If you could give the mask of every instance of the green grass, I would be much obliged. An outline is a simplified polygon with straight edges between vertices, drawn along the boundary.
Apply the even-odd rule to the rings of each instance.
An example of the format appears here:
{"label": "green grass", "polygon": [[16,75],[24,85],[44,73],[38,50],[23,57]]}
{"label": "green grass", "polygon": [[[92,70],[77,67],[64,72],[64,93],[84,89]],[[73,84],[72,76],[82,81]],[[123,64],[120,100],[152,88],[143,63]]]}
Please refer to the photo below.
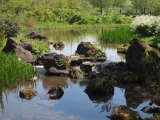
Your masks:
{"label": "green grass", "polygon": [[49,50],[49,41],[47,40],[31,39],[23,37],[26,36],[22,33],[21,33],[16,37],[14,37],[14,40],[16,40],[16,42],[21,43],[20,40],[25,40],[31,42],[33,51],[32,51],[35,55],[39,55],[43,53],[44,52],[48,52]]}
{"label": "green grass", "polygon": [[100,37],[100,41],[103,42],[108,43],[106,42],[110,43],[113,42],[118,43],[122,43],[129,42],[132,38],[133,40],[133,36],[134,36],[131,30],[131,28],[127,27],[124,27],[122,28],[111,29],[105,30],[104,31]]}
{"label": "green grass", "polygon": [[82,28],[80,27],[85,28],[83,27],[88,28],[102,28],[100,27],[106,28],[125,27],[130,25],[130,23],[125,23],[119,24],[113,23],[97,24],[93,25],[89,24],[83,24],[85,25],[81,24],[83,25],[75,24],[70,24],[63,22],[65,23],[61,22],[52,22],[49,21],[45,22],[36,22],[36,23],[35,25],[31,27],[27,27],[20,24],[21,28],[21,30],[32,29],[30,30],[37,29],[35,30],[46,29],[61,28]]}
{"label": "green grass", "polygon": [[3,88],[4,87],[12,83],[17,80],[26,80],[31,78],[35,75],[35,71],[32,65],[29,64],[25,62],[19,61],[16,56],[17,55],[11,54],[0,53],[0,59],[1,57],[0,64],[1,68],[0,71],[1,75],[0,76],[0,93],[2,92]]}

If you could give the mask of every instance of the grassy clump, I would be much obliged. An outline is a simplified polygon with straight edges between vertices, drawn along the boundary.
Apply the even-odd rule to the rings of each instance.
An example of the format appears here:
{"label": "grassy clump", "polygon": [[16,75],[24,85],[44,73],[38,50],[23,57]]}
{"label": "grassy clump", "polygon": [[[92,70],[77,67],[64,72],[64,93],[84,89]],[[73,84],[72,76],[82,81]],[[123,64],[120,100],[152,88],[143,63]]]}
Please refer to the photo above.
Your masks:
{"label": "grassy clump", "polygon": [[42,40],[34,39],[36,40],[32,40],[32,45],[33,53],[37,55],[38,55],[44,52],[48,52],[49,51],[49,47],[48,42],[46,42]]}
{"label": "grassy clump", "polygon": [[17,55],[12,54],[8,54],[0,53],[0,59],[1,57],[0,64],[1,67],[0,71],[1,75],[0,76],[0,93],[1,93],[4,87],[5,86],[6,86],[12,83],[17,80],[24,80],[32,78],[35,74],[35,70],[34,70],[33,66],[32,66],[29,64],[25,62],[19,61],[16,56]]}
{"label": "grassy clump", "polygon": [[105,30],[101,36],[100,37],[100,41],[103,42],[110,42],[108,43],[113,42],[120,43],[129,42],[133,37],[133,32],[132,34],[131,28],[127,27],[128,28],[121,28],[111,29]]}

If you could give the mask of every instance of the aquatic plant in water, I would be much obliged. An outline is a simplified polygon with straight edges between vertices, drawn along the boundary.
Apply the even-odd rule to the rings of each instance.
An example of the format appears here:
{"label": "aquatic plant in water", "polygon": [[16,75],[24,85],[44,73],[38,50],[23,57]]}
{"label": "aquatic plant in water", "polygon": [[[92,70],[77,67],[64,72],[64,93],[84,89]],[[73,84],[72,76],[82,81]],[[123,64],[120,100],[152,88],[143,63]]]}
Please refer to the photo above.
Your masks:
{"label": "aquatic plant in water", "polygon": [[122,43],[130,41],[133,37],[133,32],[132,34],[131,28],[127,27],[128,28],[120,28],[110,29],[104,30],[103,34],[100,36],[100,41],[103,42],[108,42],[109,43],[114,42],[118,43],[116,42]]}

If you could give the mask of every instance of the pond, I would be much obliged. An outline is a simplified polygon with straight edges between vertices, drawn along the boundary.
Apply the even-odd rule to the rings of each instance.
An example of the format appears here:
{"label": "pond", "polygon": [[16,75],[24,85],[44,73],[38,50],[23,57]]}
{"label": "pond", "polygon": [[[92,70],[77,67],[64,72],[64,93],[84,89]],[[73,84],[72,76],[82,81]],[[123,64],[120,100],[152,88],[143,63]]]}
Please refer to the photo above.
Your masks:
{"label": "pond", "polygon": [[[150,102],[146,95],[141,92],[134,91],[136,90],[134,89],[140,86],[136,85],[129,85],[125,86],[119,85],[114,87],[114,94],[109,96],[101,97],[88,96],[84,91],[89,80],[87,78],[71,79],[65,76],[48,76],[44,75],[45,71],[39,71],[40,75],[36,81],[21,81],[13,84],[5,88],[3,92],[2,97],[0,97],[0,101],[1,111],[0,120],[109,120],[108,116],[112,114],[119,105],[126,105],[132,109],[139,112],[142,118],[148,118],[152,117],[152,114],[147,114],[142,112],[141,109],[146,106]],[[63,41],[65,45],[64,50],[56,50],[50,45],[50,52],[55,52],[69,56],[74,54],[78,45],[82,41],[86,41],[94,43],[98,47],[107,54],[107,59],[118,62],[119,61],[125,61],[124,57],[118,54],[116,49],[120,44],[102,44],[98,43],[98,37],[102,32],[102,28],[96,28],[92,29],[86,28],[88,29],[55,29],[51,30],[39,31],[44,33],[49,39],[49,41],[54,43],[58,41]],[[60,86],[64,90],[64,94],[61,98],[56,100],[52,100],[46,97],[47,92],[48,92],[47,88],[51,86]],[[21,99],[19,96],[19,91],[27,87],[30,87],[37,91],[37,96],[30,100]]]}

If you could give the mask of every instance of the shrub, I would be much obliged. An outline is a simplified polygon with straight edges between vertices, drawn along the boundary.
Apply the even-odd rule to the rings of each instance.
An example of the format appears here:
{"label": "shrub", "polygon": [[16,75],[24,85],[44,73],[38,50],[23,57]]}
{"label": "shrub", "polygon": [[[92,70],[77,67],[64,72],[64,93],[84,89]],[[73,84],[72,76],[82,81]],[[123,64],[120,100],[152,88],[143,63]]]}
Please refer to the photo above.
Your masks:
{"label": "shrub", "polygon": [[134,30],[134,32],[139,34],[143,36],[160,36],[160,17],[158,16],[153,16],[145,15],[141,15],[143,16],[136,17],[133,21],[130,27]]}
{"label": "shrub", "polygon": [[0,31],[3,31],[5,35],[5,37],[13,37],[17,36],[17,35],[19,32],[20,28],[18,24],[10,20],[4,19],[5,20],[1,19],[0,22]]}
{"label": "shrub", "polygon": [[85,14],[83,14],[79,15],[81,14],[77,14],[73,15],[73,17],[69,20],[69,24],[77,23],[78,24],[88,24],[90,19],[89,20],[89,15]]}

